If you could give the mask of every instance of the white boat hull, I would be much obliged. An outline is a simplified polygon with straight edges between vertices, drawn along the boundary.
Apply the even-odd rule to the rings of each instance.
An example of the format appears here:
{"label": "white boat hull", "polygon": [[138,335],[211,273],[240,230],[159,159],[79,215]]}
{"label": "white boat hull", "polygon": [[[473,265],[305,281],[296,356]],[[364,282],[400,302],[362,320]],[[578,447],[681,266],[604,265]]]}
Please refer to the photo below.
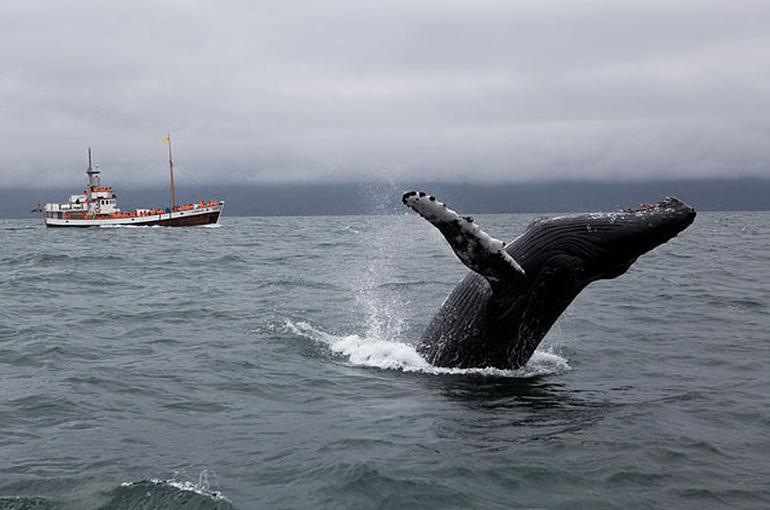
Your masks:
{"label": "white boat hull", "polygon": [[225,203],[220,201],[217,205],[207,206],[188,210],[169,212],[171,213],[152,214],[119,218],[108,217],[104,218],[86,218],[82,219],[45,217],[45,224],[49,227],[99,227],[122,226],[192,226],[218,223],[222,211]]}

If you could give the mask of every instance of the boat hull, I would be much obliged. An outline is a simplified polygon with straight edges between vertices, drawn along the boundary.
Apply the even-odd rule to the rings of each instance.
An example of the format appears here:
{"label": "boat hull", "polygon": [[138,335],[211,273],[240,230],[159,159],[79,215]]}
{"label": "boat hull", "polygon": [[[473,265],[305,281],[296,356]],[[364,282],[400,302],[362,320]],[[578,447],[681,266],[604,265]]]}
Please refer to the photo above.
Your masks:
{"label": "boat hull", "polygon": [[198,209],[151,215],[122,218],[91,218],[83,219],[45,218],[46,227],[59,228],[73,227],[78,228],[126,226],[153,226],[184,227],[205,225],[218,223],[223,207],[223,204]]}

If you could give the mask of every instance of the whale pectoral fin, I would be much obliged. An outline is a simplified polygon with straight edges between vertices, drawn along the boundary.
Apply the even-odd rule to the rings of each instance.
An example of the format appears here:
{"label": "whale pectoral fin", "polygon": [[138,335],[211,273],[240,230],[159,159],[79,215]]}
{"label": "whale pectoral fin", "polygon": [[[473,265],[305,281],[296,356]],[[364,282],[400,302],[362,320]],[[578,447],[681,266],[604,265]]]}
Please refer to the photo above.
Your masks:
{"label": "whale pectoral fin", "polygon": [[488,235],[476,225],[472,217],[463,217],[432,196],[424,193],[412,191],[404,194],[401,201],[431,223],[442,233],[461,262],[473,271],[487,278],[494,287],[495,282],[500,282],[523,278],[525,271],[505,250],[505,243]]}

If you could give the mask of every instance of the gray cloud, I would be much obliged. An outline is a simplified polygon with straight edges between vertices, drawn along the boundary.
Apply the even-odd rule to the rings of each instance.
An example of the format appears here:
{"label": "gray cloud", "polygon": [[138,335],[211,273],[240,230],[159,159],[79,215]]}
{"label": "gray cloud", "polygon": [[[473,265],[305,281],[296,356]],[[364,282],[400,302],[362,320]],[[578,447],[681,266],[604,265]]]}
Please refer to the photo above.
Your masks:
{"label": "gray cloud", "polygon": [[381,1],[204,1],[56,2],[7,0],[0,5],[0,186],[66,185],[81,181],[85,146],[93,145],[109,182],[126,185],[163,181],[166,149],[158,142],[166,130],[173,134],[179,169],[200,181],[263,182],[396,179],[488,182],[534,180],[770,175],[770,4],[765,1],[556,0],[520,1],[463,0]]}

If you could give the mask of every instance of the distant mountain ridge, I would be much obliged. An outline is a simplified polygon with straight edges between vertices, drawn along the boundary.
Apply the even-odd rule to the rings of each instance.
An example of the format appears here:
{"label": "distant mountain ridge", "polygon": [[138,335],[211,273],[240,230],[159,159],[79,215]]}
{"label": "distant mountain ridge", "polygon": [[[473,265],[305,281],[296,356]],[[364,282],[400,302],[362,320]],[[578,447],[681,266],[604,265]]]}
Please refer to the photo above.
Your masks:
{"label": "distant mountain ridge", "polygon": [[[403,190],[425,190],[439,197],[455,210],[471,213],[544,212],[573,212],[611,210],[656,201],[665,196],[677,196],[699,210],[770,210],[770,179],[703,179],[639,182],[549,182],[510,184],[402,183],[389,184],[375,183],[254,185],[214,185],[202,187],[177,187],[177,202],[191,202],[206,198],[224,199],[226,203],[224,216],[321,215],[386,214],[403,211],[400,200]],[[68,189],[24,189],[0,188],[0,218],[35,217],[30,211],[40,202],[65,202],[70,195],[78,192],[78,184]],[[119,204],[125,210],[141,207],[165,207],[169,201],[167,189],[117,189]]]}

